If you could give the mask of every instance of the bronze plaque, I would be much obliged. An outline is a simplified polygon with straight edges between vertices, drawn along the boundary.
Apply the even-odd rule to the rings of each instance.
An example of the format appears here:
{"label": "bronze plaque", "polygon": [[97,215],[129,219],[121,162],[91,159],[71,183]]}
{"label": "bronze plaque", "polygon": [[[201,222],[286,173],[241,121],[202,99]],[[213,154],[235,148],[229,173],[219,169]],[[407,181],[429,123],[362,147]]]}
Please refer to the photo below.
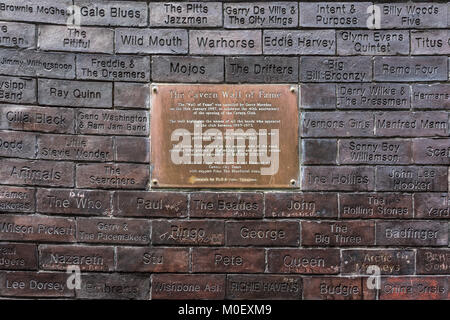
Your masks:
{"label": "bronze plaque", "polygon": [[155,84],[152,89],[151,134],[152,187],[235,188],[291,188],[298,186],[299,168],[298,131],[298,97],[297,88],[286,85],[267,85]]}

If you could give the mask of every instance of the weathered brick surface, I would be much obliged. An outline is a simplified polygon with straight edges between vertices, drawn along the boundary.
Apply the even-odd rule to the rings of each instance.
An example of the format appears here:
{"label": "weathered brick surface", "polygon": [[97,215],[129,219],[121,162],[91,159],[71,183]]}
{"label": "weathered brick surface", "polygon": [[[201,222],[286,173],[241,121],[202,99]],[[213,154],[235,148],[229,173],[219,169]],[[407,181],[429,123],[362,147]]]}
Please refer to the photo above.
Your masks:
{"label": "weathered brick surface", "polygon": [[[323,299],[394,300],[449,299],[450,147],[450,1],[264,1],[230,0],[187,1],[113,0],[1,0],[0,5],[0,299],[227,299],[296,300]],[[257,148],[269,147],[264,132],[273,123],[279,131],[270,131],[272,148],[279,136],[278,146],[264,154],[251,152],[252,138],[237,137],[236,162],[230,163],[228,131],[231,122],[236,134],[257,134]],[[160,159],[188,181],[209,181],[206,187],[177,187],[173,171],[171,188],[162,187]],[[214,186],[214,173],[230,170],[239,181],[253,180],[246,189],[223,183]],[[67,266],[81,267],[81,289],[68,289]],[[256,175],[267,160],[279,170],[272,176]],[[371,289],[372,273],[378,267],[381,273],[381,289]],[[193,157],[189,167],[175,159],[176,150]],[[161,127],[157,112],[170,114],[170,128]],[[194,119],[202,119],[202,137],[197,133]],[[294,171],[277,187],[275,177]],[[168,99],[152,99],[165,91]],[[222,138],[209,135],[221,131]],[[247,148],[240,152],[241,141]]]}

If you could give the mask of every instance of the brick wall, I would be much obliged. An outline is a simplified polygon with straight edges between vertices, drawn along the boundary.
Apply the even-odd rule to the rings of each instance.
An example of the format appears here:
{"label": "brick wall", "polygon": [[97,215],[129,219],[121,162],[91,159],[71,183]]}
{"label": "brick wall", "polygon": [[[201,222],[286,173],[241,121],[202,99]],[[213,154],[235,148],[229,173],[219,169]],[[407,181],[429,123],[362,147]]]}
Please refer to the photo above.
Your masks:
{"label": "brick wall", "polygon": [[[448,194],[450,154],[449,121],[450,100],[449,67],[450,43],[450,4],[446,2],[375,3],[380,10],[380,30],[367,29],[371,2],[198,2],[50,0],[2,0],[0,8],[0,297],[64,298],[203,299],[448,299],[450,198]],[[299,88],[301,177],[300,186],[286,190],[156,189],[151,188],[150,135],[151,83],[286,83]],[[80,290],[68,288],[66,268],[70,265],[80,266],[82,283]],[[378,266],[382,274],[380,290],[367,287],[367,267]],[[71,4],[80,8],[81,28],[67,27]]]}

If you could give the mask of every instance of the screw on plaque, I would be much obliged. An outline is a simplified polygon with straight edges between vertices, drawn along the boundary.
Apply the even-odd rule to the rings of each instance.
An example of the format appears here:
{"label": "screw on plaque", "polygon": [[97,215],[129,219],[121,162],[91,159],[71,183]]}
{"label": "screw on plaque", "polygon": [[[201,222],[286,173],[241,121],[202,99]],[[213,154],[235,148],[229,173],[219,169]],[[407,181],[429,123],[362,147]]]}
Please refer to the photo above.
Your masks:
{"label": "screw on plaque", "polygon": [[158,185],[158,180],[157,179],[153,179],[152,182],[153,185],[156,186]]}
{"label": "screw on plaque", "polygon": [[290,183],[291,185],[291,186],[295,187],[296,185],[296,180],[295,179],[291,179]]}
{"label": "screw on plaque", "polygon": [[152,91],[153,89],[153,93],[157,93],[158,91],[158,90],[157,86],[153,86],[153,87]]}
{"label": "screw on plaque", "polygon": [[297,92],[296,91],[296,87],[292,86],[290,88],[290,92],[293,93]]}

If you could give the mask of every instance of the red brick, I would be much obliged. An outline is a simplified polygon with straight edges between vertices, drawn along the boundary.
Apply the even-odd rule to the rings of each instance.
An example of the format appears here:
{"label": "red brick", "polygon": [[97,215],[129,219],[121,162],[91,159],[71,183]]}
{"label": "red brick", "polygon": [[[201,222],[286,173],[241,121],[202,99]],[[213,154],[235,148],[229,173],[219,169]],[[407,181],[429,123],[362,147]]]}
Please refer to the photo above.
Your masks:
{"label": "red brick", "polygon": [[227,293],[226,298],[231,299],[260,300],[264,299],[273,300],[299,300],[302,296],[302,279],[298,276],[276,275],[265,275],[227,275]]}
{"label": "red brick", "polygon": [[0,186],[0,212],[23,212],[25,213],[30,212],[34,212],[35,208],[35,189],[33,188],[16,187],[8,186]]}
{"label": "red brick", "polygon": [[107,215],[112,212],[111,199],[111,193],[107,191],[97,190],[58,189],[47,189],[39,188],[36,193],[37,203],[37,211],[48,214],[81,215]]}
{"label": "red brick", "polygon": [[92,246],[83,246],[53,245],[41,245],[39,248],[39,264],[41,269],[46,270],[55,270],[66,271],[68,266],[78,266],[83,271],[114,271],[114,247]]}
{"label": "red brick", "polygon": [[34,272],[20,271],[14,272],[10,271],[8,272],[0,272],[0,295],[4,296],[23,297],[74,297],[74,291],[67,288],[67,280],[70,275],[66,273],[44,272]]}
{"label": "red brick", "polygon": [[414,198],[415,218],[436,219],[450,219],[450,195],[447,193],[414,193]]}
{"label": "red brick", "polygon": [[361,300],[363,296],[362,278],[329,277],[316,277],[314,278],[303,278],[303,298],[306,300]]}
{"label": "red brick", "polygon": [[433,164],[450,165],[450,139],[413,139],[413,143],[412,147],[413,153],[413,163],[418,164]]}
{"label": "red brick", "polygon": [[367,270],[369,266],[379,266],[382,275],[414,274],[415,258],[415,254],[413,250],[369,249],[371,250],[361,249],[353,249],[349,250],[342,250],[342,260],[341,264],[342,268],[342,274],[367,275]]}
{"label": "red brick", "polygon": [[448,223],[435,221],[381,221],[376,223],[376,233],[377,245],[392,246],[447,246],[448,242]]}
{"label": "red brick", "polygon": [[149,166],[140,164],[78,164],[76,170],[76,184],[78,188],[88,188],[111,189],[144,189],[148,186],[150,172],[149,171]]}
{"label": "red brick", "polygon": [[150,293],[150,276],[141,274],[97,274],[88,273],[84,274],[81,274],[81,289],[76,291],[77,298],[84,299],[127,299],[148,300]]}
{"label": "red brick", "polygon": [[253,273],[264,272],[265,268],[265,256],[264,249],[250,248],[194,248],[192,252],[192,272],[215,272],[238,273]]}
{"label": "red brick", "polygon": [[115,157],[116,161],[123,162],[129,162],[150,163],[150,141],[148,138],[140,137],[121,137],[117,136],[115,139]]}
{"label": "red brick", "polygon": [[213,221],[175,220],[168,221],[166,220],[152,220],[152,244],[181,245],[200,245],[204,246],[213,245],[223,245],[225,241],[224,221]]}
{"label": "red brick", "polygon": [[47,186],[72,187],[74,184],[73,174],[74,170],[74,164],[69,162],[45,161],[37,160],[33,161],[29,160],[9,159],[5,158],[0,160],[0,184],[19,184],[28,185]]}
{"label": "red brick", "polygon": [[185,248],[159,248],[143,247],[139,248],[135,247],[117,247],[117,270],[125,272],[188,272],[189,266],[189,249]]}
{"label": "red brick", "polygon": [[272,273],[289,273],[312,274],[335,274],[339,273],[340,253],[338,249],[268,249],[268,271]]}
{"label": "red brick", "polygon": [[152,293],[152,299],[206,299],[210,300],[214,299],[223,300],[225,297],[225,275],[183,274],[154,274],[152,277],[152,283],[151,287]]}
{"label": "red brick", "polygon": [[302,245],[309,246],[371,246],[375,244],[375,223],[372,221],[328,221],[325,222],[301,221],[301,233]]}
{"label": "red brick", "polygon": [[447,277],[418,277],[383,277],[381,280],[380,300],[437,300],[448,299],[448,281]]}
{"label": "red brick", "polygon": [[298,246],[300,233],[298,222],[291,221],[287,222],[278,222],[273,221],[269,222],[249,221],[242,221],[237,222],[227,222],[225,226],[226,234],[226,244],[232,246],[244,246],[248,245],[261,246]]}
{"label": "red brick", "polygon": [[307,191],[369,191],[374,190],[374,167],[336,166],[302,166],[302,190]]}
{"label": "red brick", "polygon": [[0,215],[0,240],[15,241],[28,241],[51,242],[75,242],[75,222],[73,219],[52,217],[36,216]]}
{"label": "red brick", "polygon": [[187,216],[188,199],[186,194],[178,192],[156,192],[134,191],[118,191],[114,193],[114,198],[115,208],[114,215],[119,216],[152,217],[161,217],[168,218],[183,217]]}
{"label": "red brick", "polygon": [[394,219],[409,218],[413,218],[412,195],[391,193],[341,193],[339,196],[339,210],[341,218],[358,218],[362,219],[369,218]]}
{"label": "red brick", "polygon": [[265,202],[266,206],[265,211],[265,218],[330,218],[339,216],[338,215],[337,207],[338,209],[337,193],[294,193],[274,192],[274,193],[265,193]]}
{"label": "red brick", "polygon": [[421,248],[417,249],[416,260],[416,274],[427,274],[434,275],[439,274],[450,275],[450,249],[435,249]]}
{"label": "red brick", "polygon": [[5,243],[0,243],[0,269],[9,270],[36,270],[38,266],[37,250],[37,246],[33,244],[6,243]]}
{"label": "red brick", "polygon": [[231,193],[227,192],[223,193],[202,192],[200,193],[194,193],[190,194],[190,216],[193,217],[230,218],[255,218],[262,217],[263,213],[263,197],[262,193]]}
{"label": "red brick", "polygon": [[77,218],[77,238],[78,242],[93,243],[119,244],[138,245],[145,245],[149,243],[150,239],[150,222],[146,220],[130,219],[117,219],[95,218]]}
{"label": "red brick", "polygon": [[36,135],[32,133],[23,132],[7,131],[2,131],[0,134],[0,156],[3,157],[29,158],[35,158],[35,153]]}

